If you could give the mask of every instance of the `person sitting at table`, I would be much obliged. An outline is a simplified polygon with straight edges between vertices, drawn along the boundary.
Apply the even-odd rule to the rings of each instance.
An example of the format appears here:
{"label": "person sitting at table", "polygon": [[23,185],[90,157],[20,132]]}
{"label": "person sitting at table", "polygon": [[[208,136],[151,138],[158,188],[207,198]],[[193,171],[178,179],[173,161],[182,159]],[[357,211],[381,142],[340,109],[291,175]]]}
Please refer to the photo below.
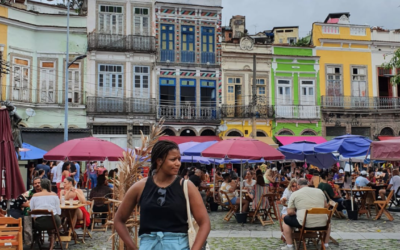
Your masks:
{"label": "person sitting at table", "polygon": [[40,170],[36,171],[36,176],[34,177],[40,177],[38,178],[43,179],[45,174],[45,171],[42,169],[38,169]]}
{"label": "person sitting at table", "polygon": [[[227,174],[223,175],[224,181],[221,186],[220,190],[226,192],[228,197],[233,205],[240,204],[239,198],[236,195],[237,181],[232,179],[230,174],[228,172]],[[247,212],[249,207],[249,203],[248,200],[244,199],[242,201],[242,210],[243,212]],[[223,200],[223,204],[228,205],[229,204],[227,199],[225,195],[222,196]]]}
{"label": "person sitting at table", "polygon": [[[100,175],[97,179],[97,186],[91,190],[89,197],[90,201],[94,198],[111,198],[112,196],[112,192],[111,188],[108,187],[105,176],[104,175]],[[109,207],[108,206],[108,205],[98,201],[96,201],[93,205],[93,212],[108,212]],[[103,218],[102,223],[104,225],[106,221],[105,219],[107,218],[107,214],[101,214],[101,218]]]}
{"label": "person sitting at table", "polygon": [[[388,196],[391,190],[394,190],[394,192],[397,192],[397,191],[400,186],[400,181],[399,170],[395,169],[397,170],[393,170],[393,175],[391,179],[387,188],[388,189],[383,189],[379,190],[379,194],[382,200],[385,200],[386,198],[386,196]],[[400,195],[400,192],[397,193],[397,195]]]}
{"label": "person sitting at table", "polygon": [[[65,196],[65,200],[68,201],[71,199],[73,200],[77,200],[82,204],[86,204],[86,200],[84,195],[81,189],[76,189],[75,186],[75,181],[72,177],[68,177],[64,179],[64,188],[65,189],[60,192],[60,199],[62,197],[61,196]],[[86,225],[90,225],[90,215],[87,211],[85,207],[84,206],[79,208],[79,210],[75,214],[76,218],[74,218],[74,222],[77,218],[79,220],[83,219],[86,221]]]}
{"label": "person sitting at table", "polygon": [[326,194],[330,197],[326,197],[328,203],[329,199],[327,198],[329,198],[338,203],[337,211],[342,211],[344,208],[343,204],[343,199],[339,193],[335,193],[334,190],[330,184],[328,184],[328,177],[326,172],[322,172],[321,175],[321,181],[318,186],[318,190],[319,189],[326,192]]}
{"label": "person sitting at table", "polygon": [[[61,181],[64,182],[65,178],[70,177],[70,170],[71,162],[65,162],[62,167],[62,177]],[[62,184],[61,185],[62,187]]]}
{"label": "person sitting at table", "polygon": [[[45,178],[40,181],[42,192],[35,193],[30,201],[30,210],[47,210],[53,212],[55,222],[57,227],[59,228],[61,224],[61,220],[60,216],[61,214],[60,201],[56,193],[52,192],[51,189],[52,186],[50,180]],[[49,249],[51,250],[54,248],[55,236],[55,230],[51,216],[35,215],[31,215],[34,220],[34,228],[37,230],[47,230],[49,237],[50,241],[50,245]]]}
{"label": "person sitting at table", "polygon": [[367,179],[367,175],[368,175],[366,171],[361,171],[359,178],[358,176],[355,182],[355,185],[359,187],[373,186],[375,184],[371,182]]}
{"label": "person sitting at table", "polygon": [[[308,187],[308,181],[304,178],[300,178],[297,182],[299,189],[298,191],[292,193],[290,197],[287,209],[287,214],[284,218],[283,228],[283,232],[286,242],[286,246],[281,248],[281,250],[287,250],[294,249],[293,245],[292,232],[292,227],[297,228],[301,228],[302,226],[306,210],[313,208],[326,208],[326,198],[324,194],[320,189]],[[326,215],[309,215],[307,218],[306,225],[304,225],[308,228],[315,228],[322,227],[326,226],[327,219],[328,219]],[[325,239],[325,248],[329,247],[328,243],[330,238],[330,228],[329,228]]]}
{"label": "person sitting at table", "polygon": [[251,171],[246,171],[244,175],[243,186],[245,190],[246,188],[249,192],[249,194],[253,195],[254,186],[256,185],[256,180],[253,180],[253,176]]}
{"label": "person sitting at table", "polygon": [[371,182],[373,183],[377,183],[376,182],[375,172],[372,170],[370,170],[369,173],[369,175],[367,179]]}
{"label": "person sitting at table", "polygon": [[39,193],[42,191],[41,182],[41,178],[39,177],[35,177],[33,181],[33,188],[24,193],[23,196],[25,198],[25,202],[21,205],[24,209],[23,215],[28,216],[28,212],[30,211],[30,201],[34,194]]}
{"label": "person sitting at table", "polygon": [[[288,186],[284,191],[282,195],[281,200],[280,198],[282,204],[286,204],[288,200],[289,200],[292,193],[298,190],[297,185],[297,181],[294,179],[293,179],[289,182]],[[283,206],[281,213],[282,219],[287,215],[287,206]]]}
{"label": "person sitting at table", "polygon": [[204,205],[206,206],[207,205],[206,202],[207,196],[205,192],[200,190],[200,189],[202,182],[201,178],[202,174],[202,171],[200,169],[196,169],[194,175],[190,176],[189,179],[198,189],[202,197]]}
{"label": "person sitting at table", "polygon": [[350,174],[351,173],[346,171],[344,176],[343,183],[343,188],[350,189],[352,185],[352,178]]}

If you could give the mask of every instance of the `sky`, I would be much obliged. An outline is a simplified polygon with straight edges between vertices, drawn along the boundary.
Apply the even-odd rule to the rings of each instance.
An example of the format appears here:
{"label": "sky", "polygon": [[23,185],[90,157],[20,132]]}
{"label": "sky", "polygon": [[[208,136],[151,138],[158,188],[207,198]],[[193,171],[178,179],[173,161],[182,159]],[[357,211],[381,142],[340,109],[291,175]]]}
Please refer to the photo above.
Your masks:
{"label": "sky", "polygon": [[228,26],[230,18],[234,15],[242,15],[246,16],[246,24],[249,34],[253,34],[260,31],[269,30],[274,27],[283,26],[299,26],[299,36],[304,37],[311,31],[313,22],[323,22],[329,13],[346,12],[350,12],[350,24],[356,24],[374,26],[380,26],[386,29],[400,29],[400,0],[222,0],[223,9],[222,14],[222,26]]}

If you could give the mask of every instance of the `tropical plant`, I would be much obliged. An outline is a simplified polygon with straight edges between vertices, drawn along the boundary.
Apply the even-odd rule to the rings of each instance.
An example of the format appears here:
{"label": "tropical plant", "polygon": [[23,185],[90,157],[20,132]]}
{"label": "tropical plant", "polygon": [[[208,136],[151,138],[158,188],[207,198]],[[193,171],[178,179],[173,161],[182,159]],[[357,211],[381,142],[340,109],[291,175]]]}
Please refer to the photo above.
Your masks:
{"label": "tropical plant", "polygon": [[[391,60],[387,63],[383,63],[382,66],[383,68],[387,69],[391,69],[395,68],[396,70],[395,74],[391,77],[390,82],[391,80],[392,85],[399,85],[400,83],[400,49],[397,50],[397,51],[393,53],[393,56]],[[388,55],[389,54],[385,55],[384,56],[385,60],[386,58]]]}

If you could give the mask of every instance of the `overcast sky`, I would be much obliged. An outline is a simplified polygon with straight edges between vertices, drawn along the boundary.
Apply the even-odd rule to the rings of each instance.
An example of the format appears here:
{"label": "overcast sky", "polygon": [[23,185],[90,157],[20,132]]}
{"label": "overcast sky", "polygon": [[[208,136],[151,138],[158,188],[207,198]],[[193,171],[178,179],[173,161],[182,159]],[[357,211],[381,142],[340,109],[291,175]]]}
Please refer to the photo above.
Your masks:
{"label": "overcast sky", "polygon": [[387,29],[400,29],[400,0],[222,0],[223,4],[223,8],[222,25],[227,26],[232,15],[242,15],[246,16],[246,27],[250,34],[254,34],[255,30],[260,31],[271,29],[278,26],[299,26],[300,32],[299,36],[304,37],[311,31],[313,22],[323,22],[329,13],[344,12],[350,12],[350,22],[353,24],[363,24],[371,26],[382,26]]}

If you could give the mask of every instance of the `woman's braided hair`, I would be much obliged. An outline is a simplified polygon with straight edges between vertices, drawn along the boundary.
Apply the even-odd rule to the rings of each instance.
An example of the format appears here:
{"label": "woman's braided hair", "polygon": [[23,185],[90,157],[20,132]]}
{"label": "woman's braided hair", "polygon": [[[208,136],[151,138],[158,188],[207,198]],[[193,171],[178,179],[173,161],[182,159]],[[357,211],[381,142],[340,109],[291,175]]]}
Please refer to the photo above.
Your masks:
{"label": "woman's braided hair", "polygon": [[158,159],[162,159],[163,161],[161,165],[163,164],[167,156],[170,151],[176,149],[179,151],[179,146],[174,142],[166,140],[162,140],[164,141],[158,141],[154,146],[151,152],[151,163],[150,174],[153,175],[157,170],[157,161]]}

